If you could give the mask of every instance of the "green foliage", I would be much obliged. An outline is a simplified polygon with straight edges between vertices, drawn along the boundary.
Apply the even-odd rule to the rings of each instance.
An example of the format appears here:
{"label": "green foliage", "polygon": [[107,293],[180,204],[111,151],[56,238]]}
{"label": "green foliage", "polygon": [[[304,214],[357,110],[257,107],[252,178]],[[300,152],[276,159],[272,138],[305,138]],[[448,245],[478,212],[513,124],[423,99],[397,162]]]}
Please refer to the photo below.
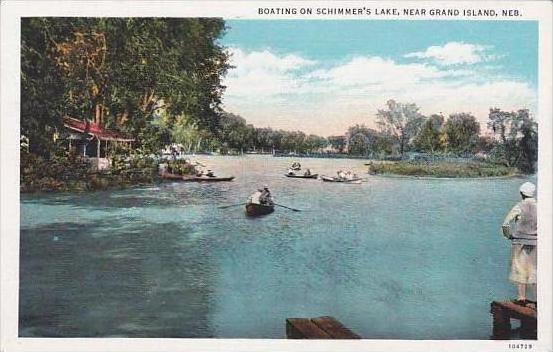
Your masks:
{"label": "green foliage", "polygon": [[447,162],[435,162],[431,163],[402,161],[400,162],[375,162],[370,164],[370,172],[376,174],[385,174],[411,176],[432,177],[447,177],[451,178],[460,177],[488,177],[511,176],[516,174],[518,169],[490,163],[478,162],[463,163]]}
{"label": "green foliage", "polygon": [[[142,149],[150,151],[167,141],[167,132],[159,126],[152,127],[153,115],[162,107],[170,116],[170,120],[185,114],[198,128],[215,132],[219,118],[222,92],[221,78],[229,67],[226,53],[217,41],[224,32],[224,20],[214,18],[24,18],[22,22],[21,80],[22,84],[22,97],[21,132],[29,137],[31,152],[47,154],[54,134],[61,126],[62,117],[66,114],[77,118],[93,120],[97,123],[106,127],[124,130],[136,138]],[[165,127],[172,129],[172,121]]]}
{"label": "green foliage", "polygon": [[346,137],[344,136],[329,136],[327,139],[329,144],[335,149],[339,152],[341,153],[343,152],[347,142],[346,141]]}
{"label": "green foliage", "polygon": [[303,151],[312,152],[318,152],[322,149],[326,147],[328,145],[328,141],[326,138],[312,134],[305,136],[303,144],[302,143],[301,148]]}
{"label": "green foliage", "polygon": [[230,113],[224,113],[221,117],[220,124],[219,135],[224,147],[230,149],[243,150],[248,150],[255,142],[253,134],[253,126],[247,124],[245,119],[237,115]]}
{"label": "green foliage", "polygon": [[50,24],[48,19],[40,18],[22,18],[21,32],[21,134],[29,137],[29,152],[47,157],[53,146],[53,136],[62,124],[61,117],[64,111],[63,97],[64,85],[60,73],[57,69],[55,63],[50,57],[52,46],[49,31]]}
{"label": "green foliage", "polygon": [[469,155],[474,153],[478,141],[480,130],[480,126],[475,117],[466,113],[459,113],[455,114],[451,114],[445,124],[443,129],[445,134],[447,151],[460,155]]}
{"label": "green foliage", "polygon": [[406,104],[397,102],[394,100],[388,100],[386,104],[386,109],[377,110],[377,122],[383,134],[391,136],[399,146],[401,156],[407,149],[411,140],[417,135],[421,128],[424,118],[419,112],[419,108],[414,104],[410,103]]}
{"label": "green foliage", "polygon": [[110,171],[114,173],[118,173],[123,170],[127,168],[128,164],[127,161],[132,153],[132,149],[128,145],[124,144],[114,143],[110,143],[106,152],[107,156],[111,162],[110,167]]}
{"label": "green foliage", "polygon": [[209,150],[214,150],[217,146],[210,143],[213,139],[211,134],[201,129],[189,118],[185,116],[179,116],[175,121],[171,133],[171,138],[174,143],[182,144],[186,151],[191,151],[198,147],[204,140]]}
{"label": "green foliage", "polygon": [[171,160],[167,162],[167,171],[174,174],[181,175],[195,175],[197,172],[196,167],[190,163],[185,160]]}
{"label": "green foliage", "polygon": [[433,154],[434,153],[443,151],[445,146],[442,130],[444,123],[444,117],[441,115],[432,115],[423,122],[420,132],[416,136],[413,142],[414,146],[417,150]]}
{"label": "green foliage", "polygon": [[311,153],[319,151],[328,145],[328,140],[323,137],[311,134],[307,136],[304,132],[298,131],[294,131],[274,130],[270,128],[256,128],[252,125],[247,123],[245,119],[237,115],[229,113],[223,113],[220,121],[218,137],[223,151],[226,152],[235,151],[242,152],[250,150],[257,150],[261,149],[268,151],[273,149],[283,151],[290,151],[300,153]]}
{"label": "green foliage", "polygon": [[382,136],[375,130],[369,128],[364,125],[360,125],[356,124],[358,125],[351,126],[346,133],[348,149],[348,153],[354,155],[361,155],[365,156],[374,155],[382,151],[380,147],[379,140]]}
{"label": "green foliage", "polygon": [[515,166],[525,173],[531,173],[535,172],[535,165],[537,161],[538,151],[538,125],[530,115],[528,110],[522,109],[515,112],[505,112],[495,108],[490,110],[488,126],[492,131],[499,138],[499,142],[493,152],[494,158],[508,166]]}
{"label": "green foliage", "polygon": [[149,124],[138,133],[138,137],[141,142],[141,152],[145,154],[156,154],[160,150],[166,145],[170,144],[172,139],[170,130],[162,124]]}

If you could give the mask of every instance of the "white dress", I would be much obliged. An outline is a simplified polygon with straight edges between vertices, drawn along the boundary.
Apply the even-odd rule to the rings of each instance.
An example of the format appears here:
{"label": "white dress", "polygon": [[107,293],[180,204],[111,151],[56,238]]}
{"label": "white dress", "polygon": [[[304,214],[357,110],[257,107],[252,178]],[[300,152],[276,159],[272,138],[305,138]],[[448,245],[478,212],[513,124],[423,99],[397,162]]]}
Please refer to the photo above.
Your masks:
{"label": "white dress", "polygon": [[[504,235],[512,240],[511,255],[511,266],[509,278],[512,282],[520,284],[535,284],[537,280],[537,249],[536,251],[537,237],[536,202],[535,198],[526,198],[513,207],[505,219],[503,225]],[[510,234],[510,222],[515,221],[515,230],[513,235]]]}

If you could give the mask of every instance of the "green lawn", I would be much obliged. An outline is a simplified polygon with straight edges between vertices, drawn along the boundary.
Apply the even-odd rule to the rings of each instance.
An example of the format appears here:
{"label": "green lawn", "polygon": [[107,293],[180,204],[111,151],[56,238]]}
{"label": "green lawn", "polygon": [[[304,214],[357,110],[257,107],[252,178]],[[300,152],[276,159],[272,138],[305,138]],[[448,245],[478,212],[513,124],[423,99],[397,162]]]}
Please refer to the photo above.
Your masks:
{"label": "green lawn", "polygon": [[501,165],[483,162],[472,162],[466,163],[444,162],[398,161],[400,162],[374,162],[369,165],[369,173],[373,174],[388,175],[418,176],[423,177],[446,177],[450,178],[459,177],[487,177],[510,176],[517,175],[518,171],[516,168],[508,167]]}

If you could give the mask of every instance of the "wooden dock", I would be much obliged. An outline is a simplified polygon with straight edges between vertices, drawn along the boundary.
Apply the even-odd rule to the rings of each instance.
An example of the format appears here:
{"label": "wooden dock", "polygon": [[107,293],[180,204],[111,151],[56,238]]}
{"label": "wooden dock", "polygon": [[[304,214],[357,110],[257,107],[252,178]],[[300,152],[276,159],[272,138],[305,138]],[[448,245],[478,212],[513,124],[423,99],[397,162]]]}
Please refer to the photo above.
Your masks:
{"label": "wooden dock", "polygon": [[353,332],[333,317],[327,316],[321,316],[323,317],[311,318],[286,318],[286,335],[288,339],[361,339],[361,337]]}
{"label": "wooden dock", "polygon": [[[537,339],[537,309],[516,304],[511,301],[493,301],[491,304],[491,309],[490,311],[493,317],[492,339],[498,339],[502,340],[514,338],[518,334],[520,339]],[[517,332],[511,328],[511,319],[519,320],[521,325]]]}

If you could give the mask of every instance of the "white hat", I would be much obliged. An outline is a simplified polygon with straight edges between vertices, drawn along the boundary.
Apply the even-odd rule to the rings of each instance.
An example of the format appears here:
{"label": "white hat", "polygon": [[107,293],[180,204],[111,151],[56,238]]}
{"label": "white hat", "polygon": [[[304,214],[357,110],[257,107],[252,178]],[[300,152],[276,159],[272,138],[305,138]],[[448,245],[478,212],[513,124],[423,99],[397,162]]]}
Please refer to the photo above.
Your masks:
{"label": "white hat", "polygon": [[525,182],[520,188],[520,193],[528,197],[533,197],[536,189],[536,187],[533,183],[529,182]]}

